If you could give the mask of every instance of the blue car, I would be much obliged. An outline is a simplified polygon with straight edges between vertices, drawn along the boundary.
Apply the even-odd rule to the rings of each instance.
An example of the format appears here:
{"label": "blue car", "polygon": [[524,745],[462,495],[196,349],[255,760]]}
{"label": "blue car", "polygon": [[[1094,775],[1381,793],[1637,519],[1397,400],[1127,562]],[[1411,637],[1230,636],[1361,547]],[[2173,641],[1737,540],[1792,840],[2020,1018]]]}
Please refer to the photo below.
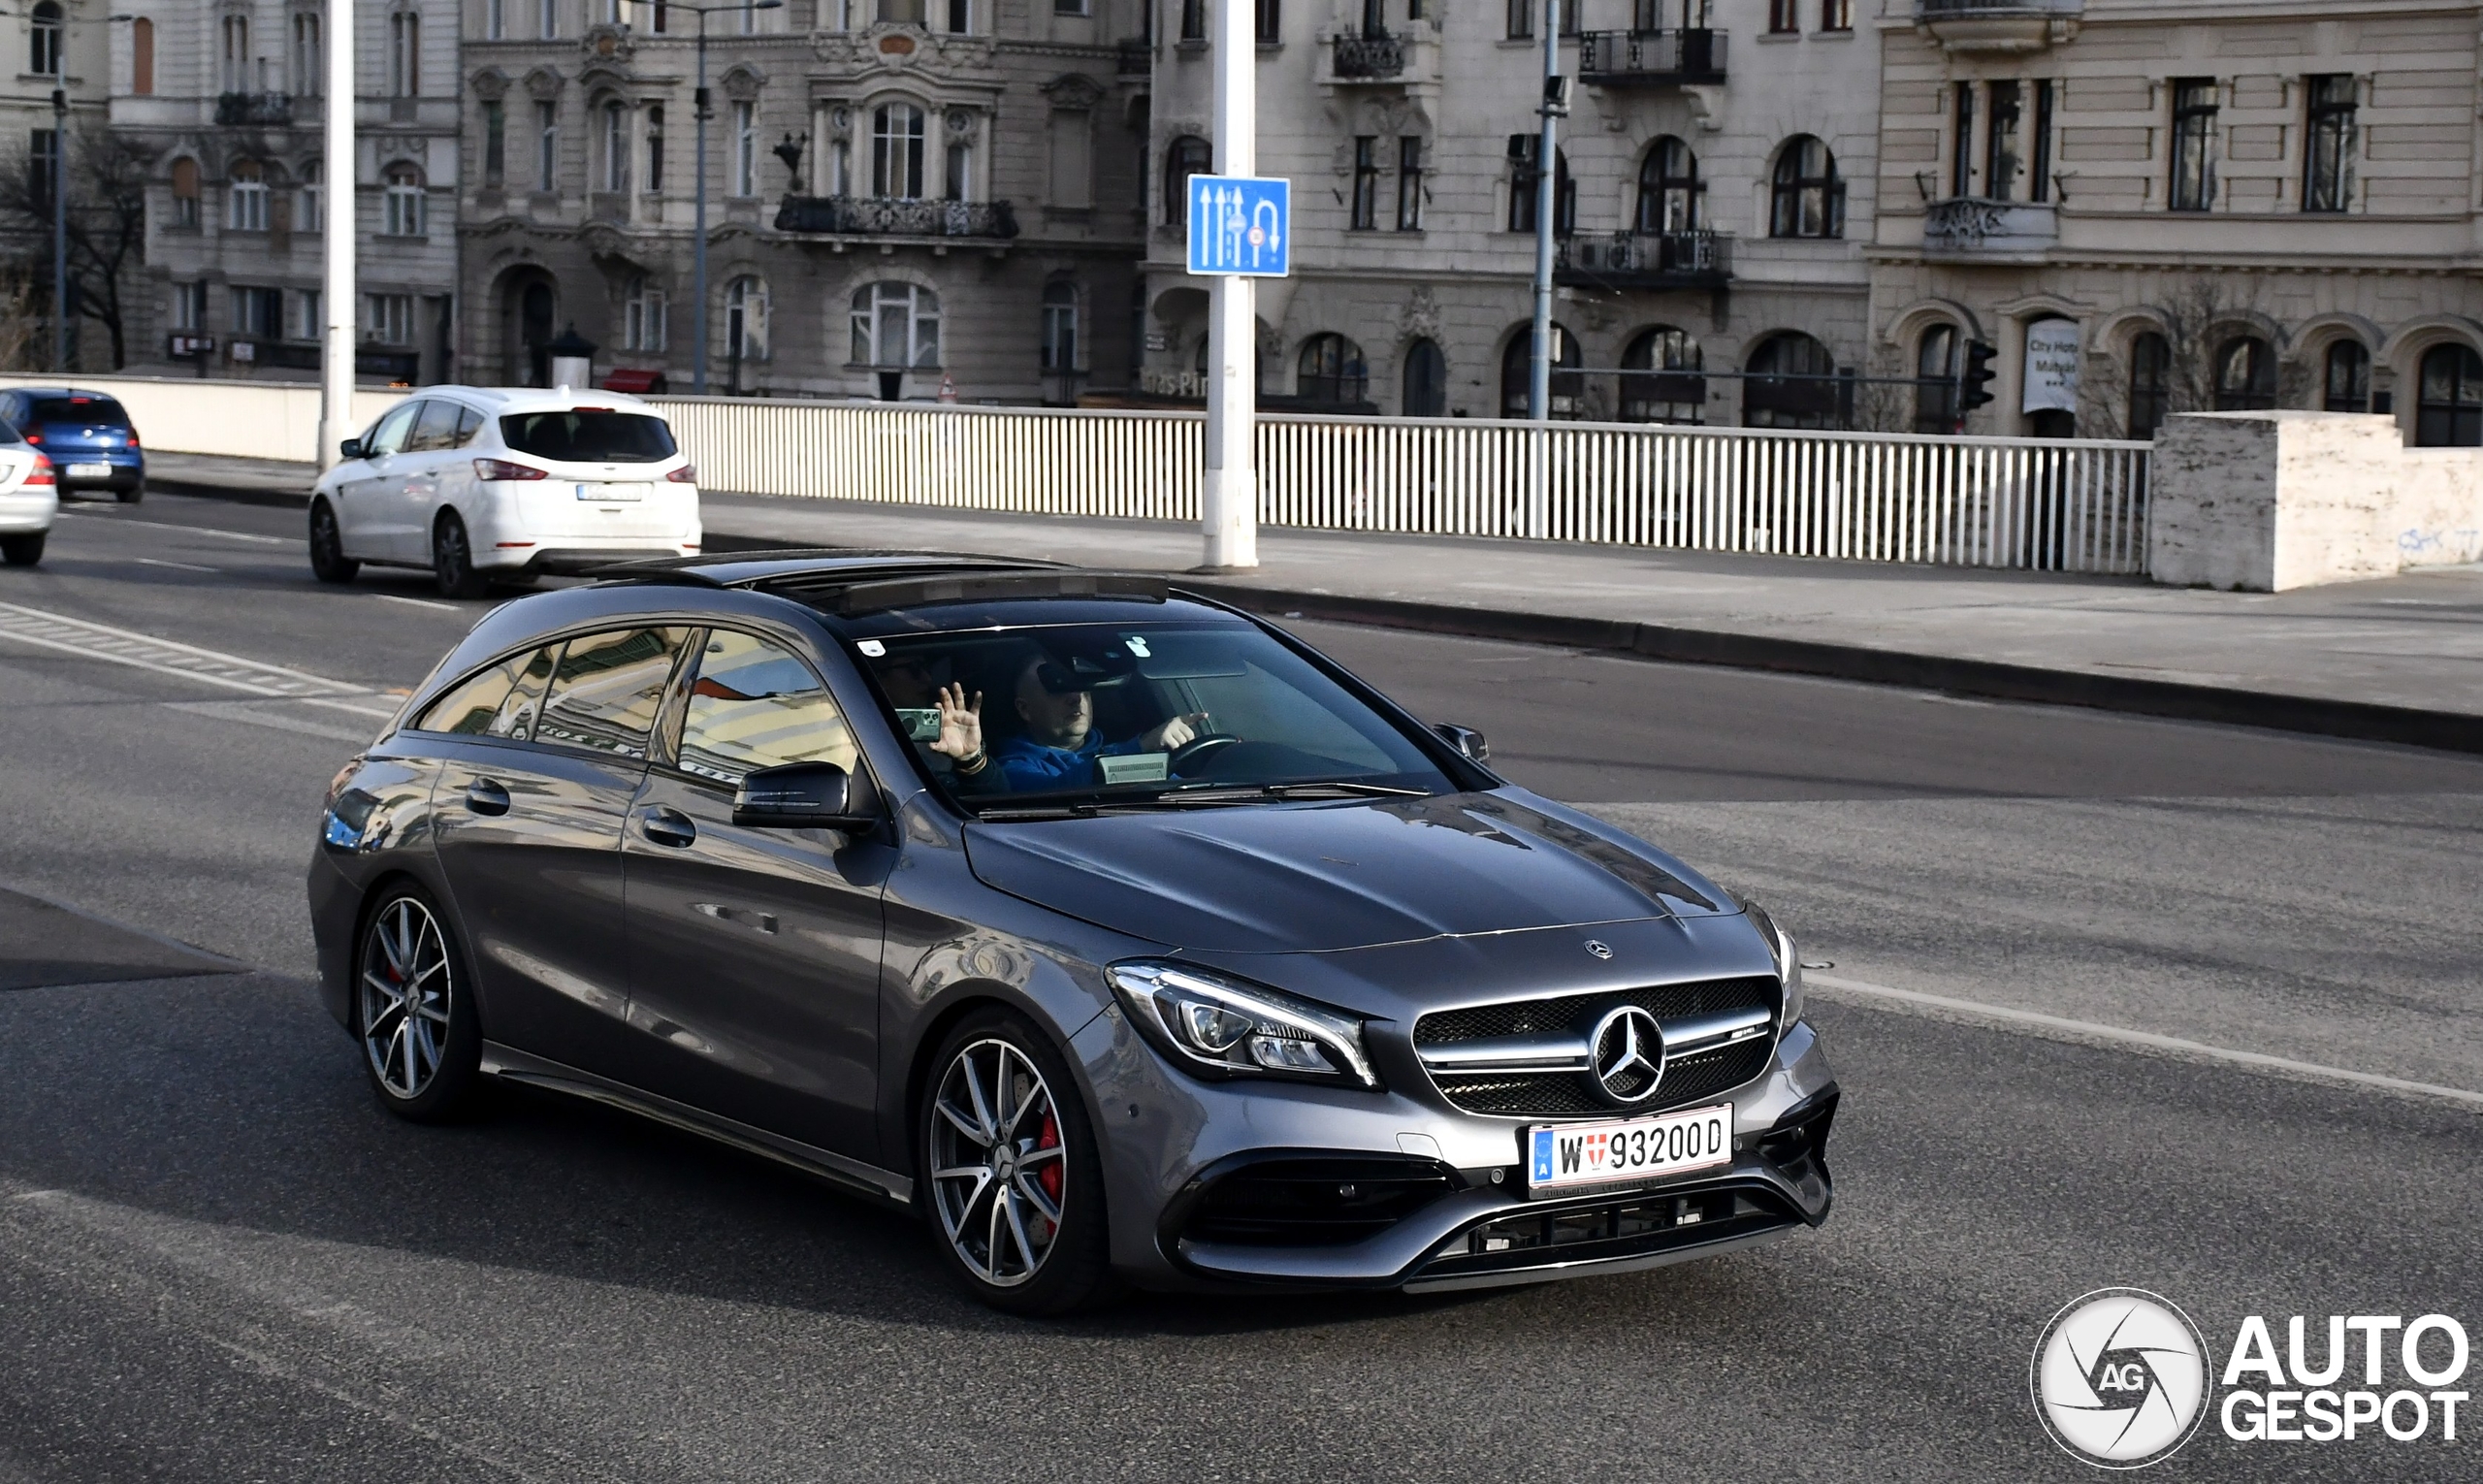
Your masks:
{"label": "blue car", "polygon": [[145,466],[137,431],[123,406],[108,393],[65,387],[15,388],[0,394],[0,422],[16,429],[28,442],[46,455],[53,468],[62,499],[84,491],[108,492],[124,503],[137,503],[144,497]]}

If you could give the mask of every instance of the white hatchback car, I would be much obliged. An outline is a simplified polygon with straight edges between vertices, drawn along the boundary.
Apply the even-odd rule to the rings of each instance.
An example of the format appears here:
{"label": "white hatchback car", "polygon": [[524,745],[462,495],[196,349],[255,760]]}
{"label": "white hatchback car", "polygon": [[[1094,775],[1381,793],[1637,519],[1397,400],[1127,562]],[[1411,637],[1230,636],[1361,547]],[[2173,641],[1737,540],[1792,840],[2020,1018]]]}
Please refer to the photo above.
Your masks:
{"label": "white hatchback car", "polygon": [[341,447],[342,461],[317,480],[309,513],[310,565],[323,582],[349,582],[364,563],[431,569],[444,596],[475,598],[495,580],[523,580],[544,572],[574,572],[612,563],[698,553],[702,536],[695,468],[680,452],[661,414],[636,398],[613,392],[438,386],[420,389]]}
{"label": "white hatchback car", "polygon": [[9,565],[32,565],[40,562],[58,509],[58,488],[53,468],[46,455],[28,443],[7,423],[0,423],[0,556]]}

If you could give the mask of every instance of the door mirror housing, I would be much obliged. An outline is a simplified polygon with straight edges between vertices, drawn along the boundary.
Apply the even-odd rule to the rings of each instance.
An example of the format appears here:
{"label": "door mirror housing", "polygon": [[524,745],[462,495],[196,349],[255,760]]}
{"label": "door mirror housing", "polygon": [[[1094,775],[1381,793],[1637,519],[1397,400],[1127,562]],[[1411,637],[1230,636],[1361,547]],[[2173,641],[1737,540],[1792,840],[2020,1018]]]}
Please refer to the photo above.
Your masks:
{"label": "door mirror housing", "polygon": [[1433,728],[1435,734],[1469,760],[1479,763],[1488,763],[1490,757],[1489,745],[1484,735],[1478,730],[1458,725],[1442,723],[1435,725]]}
{"label": "door mirror housing", "polygon": [[339,457],[345,461],[360,460],[363,456],[363,446],[361,438],[348,438],[339,443]]}
{"label": "door mirror housing", "polygon": [[865,774],[852,774],[830,762],[802,762],[755,770],[744,777],[733,799],[732,822],[736,826],[771,828],[823,828],[855,833],[876,827],[882,817],[876,790]]}

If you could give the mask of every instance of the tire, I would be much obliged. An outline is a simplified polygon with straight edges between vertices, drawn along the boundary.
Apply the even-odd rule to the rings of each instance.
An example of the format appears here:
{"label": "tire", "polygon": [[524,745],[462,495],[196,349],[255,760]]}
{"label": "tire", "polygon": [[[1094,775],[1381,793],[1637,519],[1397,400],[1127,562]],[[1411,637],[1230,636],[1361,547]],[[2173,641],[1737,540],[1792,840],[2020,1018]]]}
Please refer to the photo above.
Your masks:
{"label": "tire", "polygon": [[0,537],[0,556],[9,565],[29,566],[37,565],[42,560],[48,537],[47,531]]}
{"label": "tire", "polygon": [[308,517],[309,527],[308,543],[310,563],[315,577],[321,582],[339,584],[350,582],[357,575],[361,563],[342,554],[341,536],[333,508],[323,498],[313,503]]}
{"label": "tire", "polygon": [[145,488],[143,480],[128,488],[116,492],[116,498],[122,504],[137,504],[144,500]]}
{"label": "tire", "polygon": [[487,595],[490,580],[473,566],[470,539],[461,518],[453,511],[443,512],[435,524],[433,544],[433,563],[436,589],[443,597],[461,599],[480,598]]}
{"label": "tire", "polygon": [[1051,1042],[1019,1014],[994,1007],[975,1012],[951,1031],[934,1057],[917,1110],[917,1150],[927,1233],[946,1267],[974,1297],[994,1308],[1028,1316],[1061,1315],[1097,1305],[1118,1292],[1110,1267],[1107,1211],[1093,1123],[1070,1069]]}
{"label": "tire", "polygon": [[381,896],[362,927],[351,963],[353,1022],[365,1071],[379,1104],[392,1113],[416,1122],[444,1122],[469,1109],[479,1089],[481,1034],[472,985],[450,920],[427,891],[412,884],[399,884]]}

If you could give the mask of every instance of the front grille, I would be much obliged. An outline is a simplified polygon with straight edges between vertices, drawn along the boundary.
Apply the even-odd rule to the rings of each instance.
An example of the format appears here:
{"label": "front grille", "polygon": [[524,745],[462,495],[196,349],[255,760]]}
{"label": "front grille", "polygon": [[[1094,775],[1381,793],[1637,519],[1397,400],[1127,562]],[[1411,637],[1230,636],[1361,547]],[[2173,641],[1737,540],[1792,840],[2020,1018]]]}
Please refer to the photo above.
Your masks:
{"label": "front grille", "polygon": [[1418,1210],[1450,1193],[1453,1186],[1446,1168],[1431,1160],[1340,1156],[1270,1159],[1236,1170],[1208,1185],[1180,1225],[1180,1235],[1190,1241],[1268,1246],[1319,1246],[1354,1242],[1378,1234]]}
{"label": "front grille", "polygon": [[[1754,976],[1504,1003],[1425,1015],[1417,1020],[1413,1037],[1417,1049],[1487,1038],[1567,1033],[1584,1036],[1603,1014],[1621,1004],[1636,1004],[1664,1020],[1750,1008],[1779,1011],[1780,986],[1772,977]],[[1592,1077],[1573,1073],[1522,1074],[1491,1073],[1468,1075],[1435,1074],[1435,1082],[1453,1105],[1468,1113],[1501,1116],[1566,1117],[1615,1114],[1600,1097]],[[1650,1113],[1683,1105],[1747,1082],[1765,1070],[1774,1048],[1773,1036],[1762,1036],[1668,1060],[1657,1097],[1628,1113]]]}
{"label": "front grille", "polygon": [[1469,1275],[1641,1256],[1719,1242],[1796,1224],[1801,1218],[1779,1194],[1755,1181],[1690,1191],[1632,1194],[1595,1204],[1503,1215],[1452,1237],[1415,1273],[1412,1283]]}

